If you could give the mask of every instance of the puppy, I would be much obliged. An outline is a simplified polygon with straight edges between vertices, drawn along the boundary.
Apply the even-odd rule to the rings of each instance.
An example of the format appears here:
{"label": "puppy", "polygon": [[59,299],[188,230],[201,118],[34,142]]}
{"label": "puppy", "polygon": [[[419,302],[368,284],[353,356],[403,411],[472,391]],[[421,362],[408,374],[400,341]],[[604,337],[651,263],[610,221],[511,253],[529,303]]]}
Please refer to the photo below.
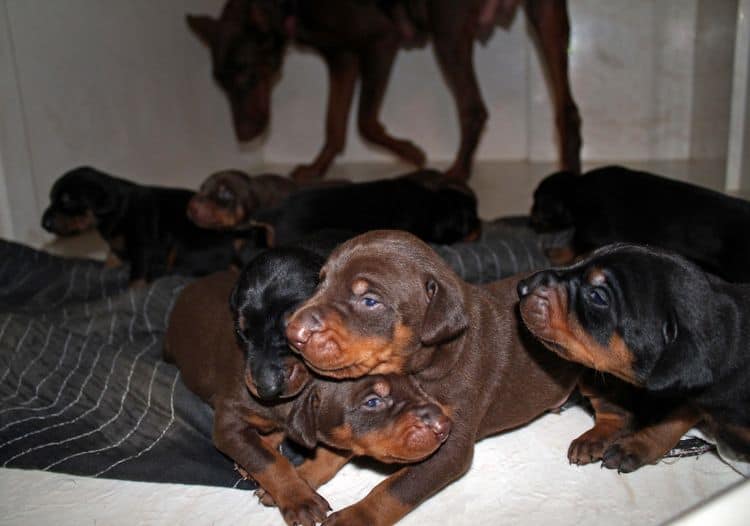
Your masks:
{"label": "puppy", "polygon": [[650,393],[659,403],[672,402],[672,410],[660,422],[621,440],[611,440],[603,455],[606,465],[628,471],[658,459],[674,445],[685,432],[699,422],[706,424],[719,443],[746,460],[750,450],[750,372],[747,366],[750,356],[745,344],[750,334],[750,286],[730,284],[707,273],[681,256],[635,245],[613,245],[598,250],[588,258],[568,268],[539,272],[519,283],[520,313],[531,333],[561,357],[613,375]]}
{"label": "puppy", "polygon": [[446,244],[476,238],[480,229],[476,197],[466,185],[448,181],[438,172],[426,170],[390,179],[385,179],[363,183],[308,188],[292,194],[277,208],[258,212],[253,217],[254,223],[270,226],[274,246],[292,243],[318,230],[331,229],[345,229],[356,234],[380,228],[394,228],[408,231],[428,242]]}
{"label": "puppy", "polygon": [[247,385],[253,395],[264,400],[297,395],[310,378],[306,366],[290,351],[285,335],[286,317],[303,301],[312,295],[318,280],[318,274],[325,258],[308,249],[292,247],[269,249],[252,259],[243,269],[236,282],[229,300],[238,344],[246,356]]}
{"label": "puppy", "polygon": [[479,287],[463,282],[428,245],[404,231],[373,231],[348,240],[334,251],[320,272],[321,281],[314,295],[300,306],[289,320],[286,334],[291,344],[316,373],[336,378],[351,378],[374,374],[407,373],[413,376],[425,391],[446,408],[453,420],[453,431],[444,445],[426,461],[409,466],[388,478],[361,501],[330,516],[326,524],[369,525],[393,524],[416,506],[467,471],[471,463],[475,440],[526,424],[543,413],[560,406],[575,387],[581,368],[548,352],[525,333],[517,317],[516,277]]}
{"label": "puppy", "polygon": [[111,251],[119,259],[131,263],[130,280],[132,284],[147,282],[167,273],[177,273],[197,276],[228,268],[235,260],[237,246],[245,243],[258,244],[265,243],[265,236],[259,232],[231,233],[220,233],[198,228],[185,217],[185,209],[194,192],[181,189],[144,186],[109,175],[90,167],[82,167],[67,172],[53,184],[50,194],[51,203],[42,217],[42,226],[49,232],[63,236],[76,235],[94,227],[108,244]]}
{"label": "puppy", "polygon": [[694,185],[617,166],[608,166],[577,176],[567,172],[556,173],[543,180],[535,191],[531,222],[539,229],[575,227],[571,248],[566,257],[554,260],[555,265],[571,263],[573,258],[610,243],[623,242],[651,245],[676,252],[692,260],[708,271],[734,282],[750,282],[750,249],[745,234],[750,228],[750,202]]}
{"label": "puppy", "polygon": [[[324,520],[330,506],[314,489],[328,480],[354,455],[368,455],[384,462],[415,462],[427,458],[447,439],[452,423],[437,403],[425,394],[413,380],[406,376],[375,376],[355,381],[330,382],[306,376],[296,397],[267,403],[252,396],[254,374],[245,354],[235,338],[233,317],[227,301],[237,277],[233,272],[221,272],[193,282],[182,291],[171,314],[165,339],[165,357],[176,364],[186,385],[215,409],[213,439],[217,448],[231,458],[264,489],[264,502],[277,504],[287,524],[313,525]],[[320,444],[313,456],[296,470],[289,461],[278,452],[279,431],[309,448]]]}
{"label": "puppy", "polygon": [[239,170],[226,170],[212,174],[202,183],[198,192],[191,198],[187,209],[188,217],[199,227],[211,229],[231,229],[246,228],[250,216],[259,209],[276,207],[299,186],[290,178],[269,174],[251,176]]}

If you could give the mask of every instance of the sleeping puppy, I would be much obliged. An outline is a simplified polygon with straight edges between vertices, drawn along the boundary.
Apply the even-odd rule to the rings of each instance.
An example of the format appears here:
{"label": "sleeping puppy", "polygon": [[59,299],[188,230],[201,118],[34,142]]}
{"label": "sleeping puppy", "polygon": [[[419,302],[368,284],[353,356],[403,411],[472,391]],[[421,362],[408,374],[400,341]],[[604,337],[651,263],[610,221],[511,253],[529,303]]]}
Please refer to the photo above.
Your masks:
{"label": "sleeping puppy", "polygon": [[639,246],[620,244],[604,247],[572,267],[539,272],[518,284],[521,317],[533,335],[561,357],[613,375],[648,392],[661,402],[674,401],[673,410],[658,423],[641,432],[614,442],[604,453],[605,464],[628,471],[658,459],[675,444],[683,434],[701,421],[719,442],[745,460],[750,453],[750,353],[746,345],[750,334],[750,286],[730,284],[710,274],[678,255]]}
{"label": "sleeping puppy", "polygon": [[285,335],[286,318],[298,305],[312,294],[318,281],[318,274],[324,262],[324,257],[310,250],[295,247],[269,249],[259,254],[246,265],[239,276],[229,298],[229,303],[239,346],[246,356],[247,385],[253,395],[261,399],[270,400],[280,397],[296,396],[309,379],[307,368],[290,351]]}
{"label": "sleeping puppy", "polygon": [[[437,403],[423,392],[413,380],[406,376],[375,376],[356,381],[332,382],[311,377],[303,366],[299,369],[300,379],[287,382],[286,395],[296,391],[296,397],[283,398],[270,403],[255,398],[251,393],[255,391],[252,358],[238,343],[233,330],[234,322],[227,300],[238,276],[228,270],[194,281],[181,292],[171,314],[165,338],[165,358],[177,364],[186,385],[214,408],[213,441],[217,448],[232,459],[263,488],[261,501],[278,506],[287,524],[310,526],[325,519],[330,506],[314,489],[329,480],[353,455],[367,455],[384,462],[413,462],[425,459],[441,446],[450,433],[451,422]],[[296,469],[277,449],[283,433],[309,448],[316,447],[313,455]],[[261,324],[254,331],[261,332],[266,329]],[[247,325],[244,332],[251,333],[252,327]]]}
{"label": "sleeping puppy", "polygon": [[426,241],[439,244],[450,244],[458,241],[476,239],[480,229],[476,197],[466,185],[447,180],[441,173],[431,170],[423,170],[394,178],[353,184],[308,187],[292,194],[277,208],[258,211],[252,218],[253,223],[267,227],[269,231],[268,245],[279,246],[292,243],[319,230],[332,229],[345,229],[357,234],[372,230],[388,228],[406,230]]}
{"label": "sleeping puppy", "polygon": [[50,194],[51,201],[42,218],[42,227],[52,233],[63,236],[75,235],[95,228],[118,258],[131,264],[130,277],[131,284],[147,282],[167,273],[177,273],[197,276],[228,268],[235,260],[237,246],[246,242],[256,244],[265,242],[265,236],[254,237],[253,232],[239,233],[222,233],[198,228],[186,218],[185,209],[194,192],[182,189],[144,186],[109,175],[90,167],[81,167],[68,172],[59,178],[52,187]]}
{"label": "sleeping puppy", "polygon": [[392,525],[418,505],[469,470],[476,440],[524,425],[549,410],[559,408],[575,388],[582,367],[554,356],[527,334],[517,317],[516,277],[478,287],[461,280],[438,254],[415,236],[402,231],[373,231],[348,240],[333,252],[321,270],[321,282],[313,295],[292,314],[285,330],[290,343],[316,373],[333,378],[353,378],[376,374],[409,374],[452,415],[453,431],[444,445],[428,459],[391,475],[358,503],[332,514],[326,525]]}
{"label": "sleeping puppy", "polygon": [[568,264],[576,257],[610,243],[621,242],[651,245],[676,252],[695,262],[708,271],[732,282],[750,282],[750,245],[746,241],[746,233],[750,228],[750,202],[736,198],[698,186],[618,166],[606,166],[580,176],[567,172],[556,173],[543,180],[535,191],[532,212],[532,222],[538,230],[574,228],[572,244],[565,257],[552,259],[555,264]]}
{"label": "sleeping puppy", "polygon": [[271,174],[252,176],[238,170],[224,170],[211,175],[202,183],[198,192],[192,197],[187,208],[188,217],[199,227],[211,229],[239,229],[247,227],[250,216],[259,209],[276,207],[291,193],[297,189],[298,184],[289,178]]}

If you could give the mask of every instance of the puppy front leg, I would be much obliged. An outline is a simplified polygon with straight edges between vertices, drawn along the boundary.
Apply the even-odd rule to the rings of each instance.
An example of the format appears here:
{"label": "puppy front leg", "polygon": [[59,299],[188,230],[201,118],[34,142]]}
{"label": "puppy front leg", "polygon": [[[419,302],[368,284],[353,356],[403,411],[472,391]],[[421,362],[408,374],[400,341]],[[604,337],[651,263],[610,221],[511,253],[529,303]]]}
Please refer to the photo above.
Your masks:
{"label": "puppy front leg", "polygon": [[332,514],[322,523],[326,526],[388,526],[395,523],[425,500],[465,473],[471,464],[474,448],[473,440],[454,438],[468,435],[454,429],[450,438],[439,450],[426,460],[403,468],[376,486],[365,498],[353,505]]}
{"label": "puppy front leg", "polygon": [[291,525],[312,526],[325,519],[327,513],[330,508],[327,502],[310,487],[296,472],[294,466],[275,449],[265,444],[260,434],[243,419],[241,414],[229,406],[219,405],[216,409],[213,432],[213,442],[218,449],[238,463],[273,499],[287,524]]}
{"label": "puppy front leg", "polygon": [[311,488],[316,489],[333,478],[343,466],[347,464],[352,457],[352,453],[332,450],[324,446],[319,446],[315,451],[315,457],[306,460],[297,469],[298,475],[309,484]]}

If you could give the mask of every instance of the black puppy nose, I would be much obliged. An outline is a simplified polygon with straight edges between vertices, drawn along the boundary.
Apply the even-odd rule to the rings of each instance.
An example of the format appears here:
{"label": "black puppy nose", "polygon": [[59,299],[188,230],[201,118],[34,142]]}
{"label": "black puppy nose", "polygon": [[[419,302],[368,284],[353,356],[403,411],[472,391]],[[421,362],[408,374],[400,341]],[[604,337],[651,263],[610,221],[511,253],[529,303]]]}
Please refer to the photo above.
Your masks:
{"label": "black puppy nose", "polygon": [[50,231],[51,231],[54,225],[53,217],[49,214],[45,213],[42,219],[42,226],[45,230]]}
{"label": "black puppy nose", "polygon": [[252,368],[257,370],[253,371],[253,376],[256,389],[260,398],[264,400],[272,400],[277,398],[283,392],[285,385],[285,377],[283,369],[275,367],[271,364],[258,364],[258,366]]}
{"label": "black puppy nose", "polygon": [[520,299],[521,299],[527,296],[535,289],[541,286],[548,287],[557,284],[560,279],[559,273],[553,270],[547,270],[538,272],[530,277],[520,281],[517,286],[517,292]]}

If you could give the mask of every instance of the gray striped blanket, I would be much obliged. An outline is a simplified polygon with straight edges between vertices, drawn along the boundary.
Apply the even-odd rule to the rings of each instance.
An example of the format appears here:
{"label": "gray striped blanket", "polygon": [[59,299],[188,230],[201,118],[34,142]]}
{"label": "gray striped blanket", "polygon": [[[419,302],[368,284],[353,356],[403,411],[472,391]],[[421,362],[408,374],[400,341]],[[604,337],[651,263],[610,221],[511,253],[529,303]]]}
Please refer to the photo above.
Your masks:
{"label": "gray striped blanket", "polygon": [[[173,301],[188,279],[180,277],[165,277],[140,290],[127,289],[127,268],[107,269],[97,262],[56,257],[15,243],[0,241],[0,466],[64,472],[84,476],[242,487],[253,487],[233,470],[233,463],[214,448],[211,441],[212,410],[183,386],[177,368],[161,360],[162,339]],[[546,265],[538,239],[524,230],[511,235],[512,227],[494,225],[480,242],[435,248],[468,281],[484,282]]]}

